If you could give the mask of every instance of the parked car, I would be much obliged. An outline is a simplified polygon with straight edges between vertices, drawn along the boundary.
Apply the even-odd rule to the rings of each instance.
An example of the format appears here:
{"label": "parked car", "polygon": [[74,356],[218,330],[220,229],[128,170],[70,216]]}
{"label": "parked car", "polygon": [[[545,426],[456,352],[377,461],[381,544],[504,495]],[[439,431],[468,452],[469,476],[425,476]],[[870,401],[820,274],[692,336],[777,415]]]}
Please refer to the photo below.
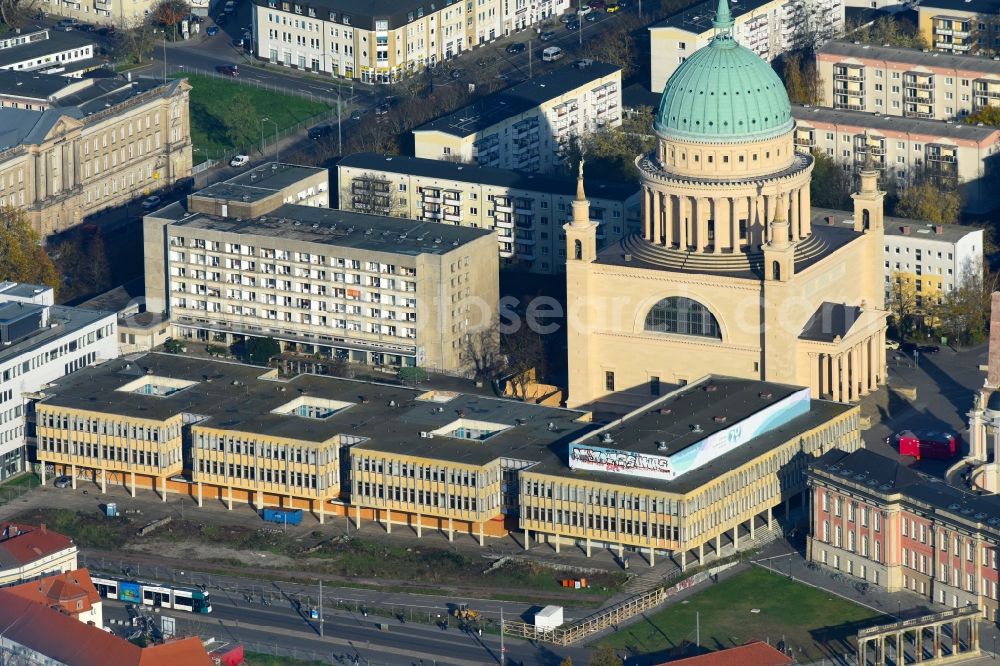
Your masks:
{"label": "parked car", "polygon": [[76,27],[77,31],[86,32],[95,32],[97,28],[93,25],[89,24],[81,24]]}
{"label": "parked car", "polygon": [[551,31],[545,31],[540,34],[539,39],[544,42],[545,41],[549,41],[555,39],[557,36],[555,32]]}
{"label": "parked car", "polygon": [[144,210],[148,211],[156,208],[161,205],[162,201],[159,196],[153,195],[143,200],[141,205]]}
{"label": "parked car", "polygon": [[900,343],[894,340],[887,338],[885,345],[887,349],[895,351],[900,349]]}
{"label": "parked car", "polygon": [[70,476],[66,475],[62,475],[55,479],[54,484],[56,488],[67,488],[72,484],[72,480]]}
{"label": "parked car", "polygon": [[382,102],[375,107],[375,114],[378,116],[384,116],[388,114],[390,110],[391,106],[389,102]]}
{"label": "parked car", "polygon": [[940,347],[937,345],[930,344],[928,345],[921,345],[917,346],[917,351],[922,354],[935,354],[940,351]]}
{"label": "parked car", "polygon": [[587,5],[585,5],[577,10],[577,16],[584,16],[591,13],[593,9]]}
{"label": "parked car", "polygon": [[225,25],[229,19],[229,15],[224,13],[219,15],[215,19],[215,23],[219,26]]}
{"label": "parked car", "polygon": [[599,11],[605,9],[605,4],[604,0],[591,0],[588,5],[591,9]]}
{"label": "parked car", "polygon": [[361,110],[356,110],[351,113],[350,119],[356,121],[361,120],[361,119],[363,115],[363,111]]}
{"label": "parked car", "polygon": [[332,127],[329,125],[318,125],[308,129],[308,135],[310,139],[317,140],[330,135],[332,132]]}
{"label": "parked car", "polygon": [[598,14],[594,12],[590,13],[585,16],[587,22],[595,22],[599,20]]}
{"label": "parked car", "polygon": [[72,31],[79,23],[79,21],[75,19],[63,19],[56,23],[54,27],[56,31]]}
{"label": "parked car", "polygon": [[216,71],[224,75],[232,77],[236,77],[239,75],[238,66],[236,65],[221,65],[216,67]]}
{"label": "parked car", "polygon": [[217,26],[209,26],[206,31],[207,36],[212,37],[218,35],[221,29]]}
{"label": "parked car", "polygon": [[249,162],[249,156],[241,154],[233,157],[230,162],[230,167],[237,167],[237,168],[246,166]]}
{"label": "parked car", "polygon": [[580,25],[579,21],[573,21],[566,24],[566,29],[572,31],[579,30],[580,26]]}
{"label": "parked car", "polygon": [[571,13],[559,16],[559,22],[565,24],[575,20],[575,15]]}
{"label": "parked car", "polygon": [[451,78],[453,79],[457,79],[461,78],[464,74],[464,71],[461,69],[453,69],[450,74]]}
{"label": "parked car", "polygon": [[947,460],[953,458],[958,452],[960,440],[957,435],[949,432],[919,431],[907,430],[886,438],[886,443],[891,445],[894,441],[898,446],[900,455],[912,456],[919,460],[923,458]]}
{"label": "parked car", "polygon": [[506,47],[506,52],[513,55],[521,53],[525,51],[526,47],[524,43],[516,42],[511,44]]}

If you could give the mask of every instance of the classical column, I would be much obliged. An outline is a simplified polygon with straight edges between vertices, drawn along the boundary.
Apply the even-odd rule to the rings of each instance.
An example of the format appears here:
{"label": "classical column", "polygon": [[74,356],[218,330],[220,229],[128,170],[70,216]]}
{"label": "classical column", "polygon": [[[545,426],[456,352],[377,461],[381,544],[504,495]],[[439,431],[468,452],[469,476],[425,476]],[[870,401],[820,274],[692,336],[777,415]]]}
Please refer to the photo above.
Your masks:
{"label": "classical column", "polygon": [[679,249],[683,251],[688,249],[689,244],[688,231],[690,223],[691,209],[692,209],[690,196],[679,196],[679,219],[678,223],[679,239]]}
{"label": "classical column", "polygon": [[674,241],[674,233],[673,229],[674,219],[674,213],[673,196],[668,193],[663,195],[663,237],[662,244],[667,247],[671,247]]}
{"label": "classical column", "polygon": [[729,243],[731,247],[731,251],[735,253],[739,251],[740,244],[739,235],[739,216],[736,196],[728,199],[730,204],[729,231]]}
{"label": "classical column", "polygon": [[722,203],[726,199],[718,198],[712,198],[712,204],[713,226],[714,235],[713,246],[713,254],[717,254],[721,253],[724,242],[724,235],[723,230],[727,229],[727,225],[722,214]]}
{"label": "classical column", "polygon": [[841,389],[842,385],[841,368],[842,354],[836,354],[832,356],[831,371],[831,377],[832,399],[837,402],[841,401]]}
{"label": "classical column", "polygon": [[820,383],[820,373],[817,359],[817,355],[813,353],[808,354],[810,370],[810,382],[809,387],[811,392],[814,392],[816,396],[822,395]]}
{"label": "classical column", "polygon": [[648,240],[652,240],[653,235],[652,233],[653,207],[652,192],[651,188],[644,187],[642,191],[643,197],[643,204],[642,208],[643,218],[643,237]]}
{"label": "classical column", "polygon": [[799,190],[800,220],[800,237],[803,238],[807,236],[811,233],[811,212],[810,189],[808,184]]}
{"label": "classical column", "polygon": [[695,247],[697,251],[705,251],[708,244],[709,199],[700,196],[696,201],[696,218],[697,222],[695,234]]}
{"label": "classical column", "polygon": [[652,235],[650,240],[655,244],[660,244],[662,237],[661,231],[662,217],[661,213],[662,205],[662,194],[656,190],[652,190],[653,209],[651,214],[652,228]]}
{"label": "classical column", "polygon": [[767,226],[766,217],[764,211],[764,196],[758,195],[755,200],[754,215],[751,216],[751,221],[750,226],[757,229],[748,233],[748,236],[752,237],[754,245],[766,242],[767,236]]}
{"label": "classical column", "polygon": [[790,235],[792,240],[800,240],[799,230],[800,210],[799,204],[800,190],[793,190],[790,194],[789,201],[790,209],[790,213],[787,219],[790,221]]}

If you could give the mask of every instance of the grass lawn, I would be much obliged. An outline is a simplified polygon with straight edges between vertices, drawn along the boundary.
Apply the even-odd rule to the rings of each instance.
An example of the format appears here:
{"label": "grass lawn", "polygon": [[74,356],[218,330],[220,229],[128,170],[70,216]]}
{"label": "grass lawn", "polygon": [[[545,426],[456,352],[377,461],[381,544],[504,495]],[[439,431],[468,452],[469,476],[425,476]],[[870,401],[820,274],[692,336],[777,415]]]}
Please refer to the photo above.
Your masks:
{"label": "grass lawn", "polygon": [[754,639],[769,640],[772,645],[782,640],[794,648],[799,663],[808,663],[835,655],[853,654],[856,648],[854,638],[860,628],[891,621],[890,618],[848,601],[757,567],[712,586],[686,600],[624,628],[604,642],[616,648],[626,648],[633,654],[663,653],[670,654],[694,654],[696,612],[700,621],[700,638],[703,649],[714,650],[741,644]]}
{"label": "grass lawn", "polygon": [[[229,141],[221,118],[223,111],[240,92],[246,93],[257,118],[268,118],[278,124],[279,132],[331,109],[331,105],[231,81],[195,74],[184,74],[192,87],[190,94],[190,115],[195,164],[208,159],[217,159],[236,153],[236,148]],[[274,123],[266,121],[263,125],[266,139],[273,141],[275,129]],[[252,149],[257,150],[260,146],[254,145]]]}

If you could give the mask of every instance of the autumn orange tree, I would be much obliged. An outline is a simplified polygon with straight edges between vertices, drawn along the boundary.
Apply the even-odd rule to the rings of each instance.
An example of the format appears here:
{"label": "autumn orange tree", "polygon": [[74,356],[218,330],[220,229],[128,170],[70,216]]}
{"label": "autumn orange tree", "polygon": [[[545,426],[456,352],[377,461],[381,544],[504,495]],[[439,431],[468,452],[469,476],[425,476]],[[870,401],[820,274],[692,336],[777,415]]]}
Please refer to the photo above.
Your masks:
{"label": "autumn orange tree", "polygon": [[0,280],[49,285],[58,291],[60,281],[58,272],[52,260],[46,253],[39,235],[33,228],[22,211],[8,206],[0,206]]}
{"label": "autumn orange tree", "polygon": [[152,9],[149,17],[151,22],[157,26],[163,29],[168,39],[177,37],[177,29],[185,18],[192,12],[189,4],[183,0],[160,0]]}

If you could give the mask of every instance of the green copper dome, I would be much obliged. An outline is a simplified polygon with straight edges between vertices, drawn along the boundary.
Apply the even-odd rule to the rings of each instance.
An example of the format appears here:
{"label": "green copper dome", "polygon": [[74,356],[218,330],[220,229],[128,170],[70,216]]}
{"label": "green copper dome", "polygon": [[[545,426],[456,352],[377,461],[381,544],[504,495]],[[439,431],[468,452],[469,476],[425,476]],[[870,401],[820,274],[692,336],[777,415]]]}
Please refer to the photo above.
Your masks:
{"label": "green copper dome", "polygon": [[769,138],[790,131],[793,125],[789,100],[781,80],[770,66],[753,52],[737,44],[731,35],[732,21],[727,0],[720,0],[714,25],[718,31],[708,46],[697,51],[680,65],[666,83],[653,127],[661,136],[698,141],[727,142],[750,141]]}

